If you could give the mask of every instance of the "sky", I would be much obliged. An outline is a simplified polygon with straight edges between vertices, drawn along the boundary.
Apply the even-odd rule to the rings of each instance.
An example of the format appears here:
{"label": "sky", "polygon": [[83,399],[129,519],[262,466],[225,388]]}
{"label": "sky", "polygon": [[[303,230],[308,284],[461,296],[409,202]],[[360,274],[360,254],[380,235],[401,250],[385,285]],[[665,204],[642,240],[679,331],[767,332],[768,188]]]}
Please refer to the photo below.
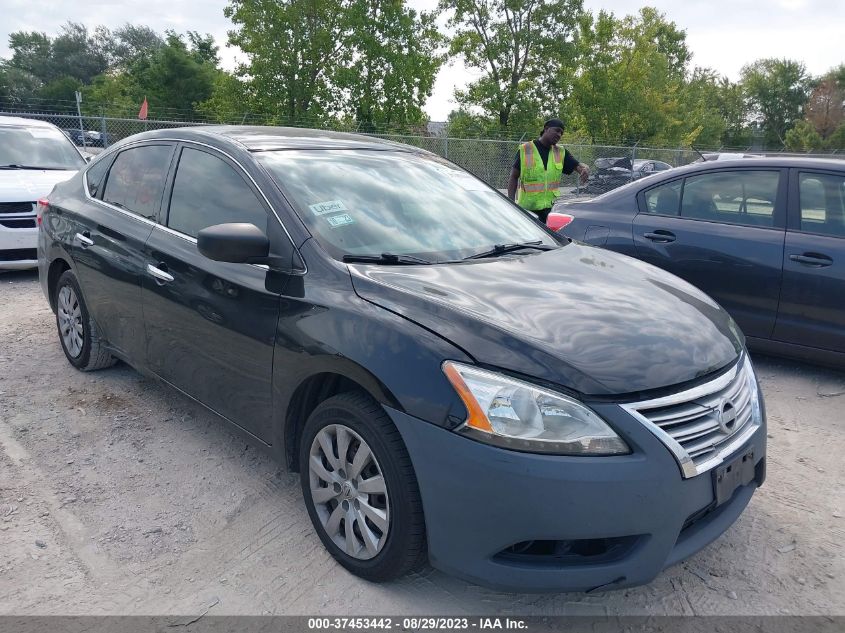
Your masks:
{"label": "sky", "polygon": [[[710,68],[736,82],[744,65],[765,57],[782,57],[802,61],[812,75],[820,75],[845,61],[845,48],[841,45],[845,31],[845,2],[838,0],[655,0],[648,2],[632,0],[584,0],[585,9],[598,13],[599,9],[612,12],[619,17],[637,13],[641,6],[654,6],[687,33],[687,43],[693,54],[692,65]],[[40,31],[54,37],[68,20],[83,23],[92,31],[99,24],[114,30],[127,22],[146,25],[161,33],[168,29],[183,33],[190,30],[211,34],[219,46],[222,65],[230,71],[242,56],[238,50],[226,47],[227,32],[233,25],[223,14],[226,0],[146,0],[142,3],[110,2],[95,0],[0,0],[0,57],[9,59],[8,35],[16,31]],[[455,88],[463,86],[475,76],[457,61],[442,68],[424,110],[433,121],[442,121],[455,106],[452,95]],[[409,6],[421,10],[432,10],[438,0],[408,0]]]}

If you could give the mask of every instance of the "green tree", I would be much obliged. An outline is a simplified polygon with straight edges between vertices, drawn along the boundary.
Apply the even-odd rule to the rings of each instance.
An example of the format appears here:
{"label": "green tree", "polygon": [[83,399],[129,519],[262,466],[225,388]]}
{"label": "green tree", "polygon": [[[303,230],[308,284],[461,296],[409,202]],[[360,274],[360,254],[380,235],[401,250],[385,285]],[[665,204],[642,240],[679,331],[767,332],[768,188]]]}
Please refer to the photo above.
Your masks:
{"label": "green tree", "polygon": [[337,71],[336,80],[345,95],[343,111],[354,118],[359,130],[372,131],[385,127],[402,127],[425,122],[426,118],[422,108],[432,91],[435,78],[444,58],[436,51],[444,40],[437,29],[434,15],[425,13],[419,15],[413,10],[406,8],[401,0],[355,0],[347,13],[348,20],[346,48],[353,53]]}
{"label": "green tree", "polygon": [[69,22],[62,26],[62,33],[53,39],[51,46],[50,79],[57,79],[63,77],[71,77],[86,85],[96,76],[106,71],[108,67],[108,61],[105,53],[102,49],[100,40],[95,36],[90,36],[86,27],[80,23]]}
{"label": "green tree", "polygon": [[142,58],[136,61],[129,71],[130,79],[135,82],[140,93],[136,93],[138,97],[146,96],[151,109],[167,116],[175,116],[194,112],[194,106],[209,99],[212,94],[217,71],[210,63],[198,62],[194,51],[189,49],[185,43],[178,35],[170,33],[166,42],[149,60]]}
{"label": "green tree", "polygon": [[804,104],[807,102],[809,90],[809,78],[803,63],[791,60],[770,58],[758,60],[742,69],[741,80],[752,110],[763,130],[767,144],[774,145],[784,145],[786,141],[786,132],[802,118]]}
{"label": "green tree", "polygon": [[719,83],[718,90],[718,110],[725,124],[725,128],[721,140],[721,145],[729,147],[742,147],[751,144],[752,133],[749,123],[749,107],[742,84],[730,82],[727,78],[722,78]]}
{"label": "green tree", "polygon": [[685,116],[675,118],[681,134],[681,144],[688,146],[712,147],[721,145],[727,125],[726,119],[721,110],[721,81],[713,70],[696,68],[689,79],[683,83],[680,93],[680,110]]}
{"label": "green tree", "polygon": [[55,76],[51,69],[52,53],[51,40],[45,33],[31,32],[14,32],[9,37],[9,47],[12,52],[12,56],[8,63],[8,65],[32,76],[43,82],[51,81]]}
{"label": "green tree", "polygon": [[111,70],[118,72],[127,70],[142,58],[149,58],[164,46],[165,42],[163,37],[147,26],[140,25],[133,25],[128,23],[112,32],[100,26],[97,30],[97,36],[101,50],[105,53]]}
{"label": "green tree", "polygon": [[0,61],[0,103],[15,107],[22,105],[37,97],[39,91],[43,85],[42,81],[32,74],[4,62]]}
{"label": "green tree", "polygon": [[65,76],[50,82],[41,87],[38,92],[38,98],[51,103],[64,105],[64,109],[71,111],[75,111],[76,107],[75,100],[75,94],[82,87],[82,83],[76,78]]}
{"label": "green tree", "polygon": [[582,0],[440,0],[439,10],[449,14],[447,26],[456,30],[449,45],[449,55],[461,57],[468,68],[483,72],[482,77],[455,93],[456,100],[464,108],[478,107],[487,114],[497,118],[501,128],[508,128],[515,112],[528,113],[529,117],[560,112],[570,92],[575,66],[577,25],[582,12]]}
{"label": "green tree", "polygon": [[224,15],[233,21],[235,29],[229,32],[229,43],[240,48],[248,57],[249,63],[238,66],[236,75],[246,80],[247,107],[254,111],[278,114],[280,122],[292,124],[308,119],[318,121],[336,110],[341,96],[333,81],[338,66],[349,52],[344,50],[344,40],[347,33],[349,0],[233,0],[224,10]]}
{"label": "green tree", "polygon": [[685,33],[653,8],[643,8],[638,15],[617,19],[613,14],[602,11],[595,18],[591,15],[584,16],[580,23],[580,68],[574,83],[573,102],[584,123],[585,131],[593,141],[672,143],[681,142],[684,136],[695,138],[703,129],[696,132],[696,126],[691,126],[683,111],[681,102],[684,97],[698,106],[709,78],[702,76],[695,79],[696,85],[684,95],[686,67],[691,56],[685,42]]}
{"label": "green tree", "polygon": [[809,151],[822,149],[825,145],[823,140],[814,127],[812,123],[806,120],[800,120],[790,129],[785,134],[785,144],[786,148],[792,151]]}

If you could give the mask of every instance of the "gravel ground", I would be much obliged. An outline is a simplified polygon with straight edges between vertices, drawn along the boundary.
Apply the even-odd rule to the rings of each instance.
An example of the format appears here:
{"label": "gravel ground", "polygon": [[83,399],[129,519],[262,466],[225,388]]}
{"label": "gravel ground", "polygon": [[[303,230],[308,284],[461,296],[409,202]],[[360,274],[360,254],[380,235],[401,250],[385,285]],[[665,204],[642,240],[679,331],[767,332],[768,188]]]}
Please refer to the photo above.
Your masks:
{"label": "gravel ground", "polygon": [[230,434],[224,423],[178,394],[122,365],[92,374],[74,371],[62,356],[52,315],[33,272],[0,274],[0,614],[156,614],[270,614],[283,615],[354,614],[527,615],[797,615],[845,615],[845,459],[845,374],[777,359],[755,358],[769,413],[768,479],[737,523],[715,543],[686,562],[667,570],[647,586],[596,594],[507,594],[470,585],[429,568],[389,585],[373,585],[352,576],[333,562],[314,533],[301,500],[297,477]]}

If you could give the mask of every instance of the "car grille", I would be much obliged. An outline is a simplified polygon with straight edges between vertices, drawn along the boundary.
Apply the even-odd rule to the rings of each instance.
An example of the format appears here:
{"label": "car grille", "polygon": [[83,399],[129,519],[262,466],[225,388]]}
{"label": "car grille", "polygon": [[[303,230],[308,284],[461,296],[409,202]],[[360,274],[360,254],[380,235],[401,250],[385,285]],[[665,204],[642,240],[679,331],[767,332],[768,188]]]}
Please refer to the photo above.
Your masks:
{"label": "car grille", "polygon": [[9,249],[7,250],[0,250],[0,262],[13,262],[27,260],[37,260],[37,249]]}
{"label": "car grille", "polygon": [[623,405],[626,410],[646,425],[673,452],[685,477],[690,477],[710,470],[747,441],[762,423],[762,419],[755,419],[752,400],[752,385],[756,385],[750,363],[747,357],[727,372],[705,384],[670,396]]}
{"label": "car grille", "polygon": [[0,215],[23,214],[35,214],[35,202],[0,202]]}
{"label": "car grille", "polygon": [[0,219],[0,225],[1,225],[7,228],[17,229],[22,228],[37,228],[36,219]]}

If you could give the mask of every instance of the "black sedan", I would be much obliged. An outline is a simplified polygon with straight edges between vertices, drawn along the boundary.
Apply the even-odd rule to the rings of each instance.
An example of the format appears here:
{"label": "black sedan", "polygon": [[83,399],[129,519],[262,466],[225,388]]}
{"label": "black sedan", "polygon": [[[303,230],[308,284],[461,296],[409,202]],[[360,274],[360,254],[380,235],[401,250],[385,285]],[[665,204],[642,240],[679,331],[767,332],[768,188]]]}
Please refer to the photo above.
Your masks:
{"label": "black sedan", "polygon": [[39,205],[39,268],[43,289],[56,315],[58,340],[70,365],[84,371],[107,367],[120,359],[176,388],[232,423],[232,427],[300,473],[303,496],[317,535],[339,563],[364,578],[383,581],[409,571],[427,559],[440,569],[498,588],[536,590],[615,588],[644,582],[715,540],[738,517],[765,476],[766,428],[763,401],[740,333],[729,315],[705,294],[664,271],[618,254],[570,242],[545,228],[494,189],[441,158],[422,150],[366,137],[308,130],[221,126],[146,132],[112,146]]}
{"label": "black sedan", "polygon": [[752,347],[765,351],[840,366],[845,365],[845,161],[796,158],[754,158],[738,160],[707,162],[665,172],[625,186],[591,200],[574,203],[558,202],[548,220],[569,237],[642,259],[686,279],[717,300],[738,322]]}

